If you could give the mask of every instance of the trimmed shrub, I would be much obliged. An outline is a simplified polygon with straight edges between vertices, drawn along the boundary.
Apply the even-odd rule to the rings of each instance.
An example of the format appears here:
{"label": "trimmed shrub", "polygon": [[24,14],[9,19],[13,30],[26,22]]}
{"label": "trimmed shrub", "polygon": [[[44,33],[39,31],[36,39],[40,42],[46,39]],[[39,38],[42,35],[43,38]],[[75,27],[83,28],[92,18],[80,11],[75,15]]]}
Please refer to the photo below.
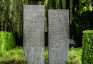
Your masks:
{"label": "trimmed shrub", "polygon": [[0,51],[8,50],[13,48],[15,45],[15,40],[13,36],[12,32],[10,32],[0,31]]}
{"label": "trimmed shrub", "polygon": [[93,30],[86,30],[84,31],[83,32],[83,40],[82,38],[83,49],[82,52],[83,50],[82,55],[82,64],[93,64]]}

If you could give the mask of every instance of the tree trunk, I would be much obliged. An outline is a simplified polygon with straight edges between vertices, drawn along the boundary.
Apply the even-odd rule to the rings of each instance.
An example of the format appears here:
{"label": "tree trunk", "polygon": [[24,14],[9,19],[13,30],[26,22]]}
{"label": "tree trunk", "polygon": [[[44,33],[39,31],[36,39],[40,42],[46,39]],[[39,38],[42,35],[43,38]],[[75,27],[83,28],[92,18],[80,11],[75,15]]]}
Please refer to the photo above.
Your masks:
{"label": "tree trunk", "polygon": [[48,3],[49,6],[47,7],[50,9],[62,9],[62,0],[49,0]]}
{"label": "tree trunk", "polygon": [[66,0],[62,0],[62,8],[65,9],[66,7]]}
{"label": "tree trunk", "polygon": [[48,32],[48,0],[46,0],[44,1],[45,9],[45,32]]}
{"label": "tree trunk", "polygon": [[81,0],[79,0],[79,11],[81,11]]}
{"label": "tree trunk", "polygon": [[70,24],[72,24],[73,16],[73,0],[70,0]]}

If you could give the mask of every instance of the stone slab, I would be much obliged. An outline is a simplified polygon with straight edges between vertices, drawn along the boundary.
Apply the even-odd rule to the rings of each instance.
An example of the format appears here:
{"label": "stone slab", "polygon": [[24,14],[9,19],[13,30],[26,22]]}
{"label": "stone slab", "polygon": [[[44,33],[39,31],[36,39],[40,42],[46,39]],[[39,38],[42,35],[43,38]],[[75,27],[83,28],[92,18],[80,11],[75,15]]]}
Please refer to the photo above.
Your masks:
{"label": "stone slab", "polygon": [[44,5],[24,5],[24,15],[23,30],[23,42],[25,43],[23,43],[25,55],[27,62],[27,64],[44,64],[44,27],[45,13],[45,9]]}
{"label": "stone slab", "polygon": [[49,49],[49,64],[66,64],[67,56],[68,56],[69,46],[69,10],[67,9],[49,9],[48,12],[48,32],[49,32],[48,36],[49,42],[48,40],[49,43],[49,47],[48,45]]}

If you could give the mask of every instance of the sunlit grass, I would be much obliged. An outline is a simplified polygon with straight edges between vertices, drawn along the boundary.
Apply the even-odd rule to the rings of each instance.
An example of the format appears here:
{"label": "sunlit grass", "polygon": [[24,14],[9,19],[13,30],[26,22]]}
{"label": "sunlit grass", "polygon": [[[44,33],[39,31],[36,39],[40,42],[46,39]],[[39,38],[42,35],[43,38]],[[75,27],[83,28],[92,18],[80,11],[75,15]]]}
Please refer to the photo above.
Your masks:
{"label": "sunlit grass", "polygon": [[26,62],[23,49],[22,47],[18,47],[14,48],[14,49],[2,52],[0,58],[0,64],[26,64]]}
{"label": "sunlit grass", "polygon": [[[27,64],[25,58],[24,54],[23,47],[18,47],[14,48],[14,49],[2,52],[2,54],[0,51],[0,64]],[[81,59],[82,49],[80,48],[70,48],[67,61],[67,64],[81,64]],[[45,64],[48,64],[48,47],[45,47]]]}
{"label": "sunlit grass", "polygon": [[67,62],[67,64],[82,64],[81,58],[82,56],[82,48],[70,48],[68,55]]}

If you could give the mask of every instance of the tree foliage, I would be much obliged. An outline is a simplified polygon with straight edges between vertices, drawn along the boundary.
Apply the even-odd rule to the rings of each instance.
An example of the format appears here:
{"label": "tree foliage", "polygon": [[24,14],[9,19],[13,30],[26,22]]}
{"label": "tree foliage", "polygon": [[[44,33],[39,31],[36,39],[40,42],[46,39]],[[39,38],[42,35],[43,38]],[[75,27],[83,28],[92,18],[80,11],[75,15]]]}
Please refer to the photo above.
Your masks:
{"label": "tree foliage", "polygon": [[1,26],[0,24],[1,28],[1,31],[11,31],[15,33],[16,31],[20,37],[21,33],[22,35],[22,29],[23,19],[22,21],[23,17],[22,18],[23,14],[22,16],[23,12],[23,4],[27,4],[28,1],[26,0],[0,0],[0,4],[1,2],[0,7],[0,22]]}
{"label": "tree foliage", "polygon": [[17,32],[20,36],[22,33],[22,31],[23,27],[22,29],[23,23],[23,5],[26,4],[27,4],[27,0],[10,0],[9,13],[9,21],[11,21],[12,22],[13,32]]}
{"label": "tree foliage", "polygon": [[7,26],[9,26],[8,18],[8,14],[6,13],[8,13],[9,1],[7,0],[8,1],[4,0],[0,0],[0,25],[1,29],[0,27],[1,30],[5,30],[6,31],[7,30]]}

